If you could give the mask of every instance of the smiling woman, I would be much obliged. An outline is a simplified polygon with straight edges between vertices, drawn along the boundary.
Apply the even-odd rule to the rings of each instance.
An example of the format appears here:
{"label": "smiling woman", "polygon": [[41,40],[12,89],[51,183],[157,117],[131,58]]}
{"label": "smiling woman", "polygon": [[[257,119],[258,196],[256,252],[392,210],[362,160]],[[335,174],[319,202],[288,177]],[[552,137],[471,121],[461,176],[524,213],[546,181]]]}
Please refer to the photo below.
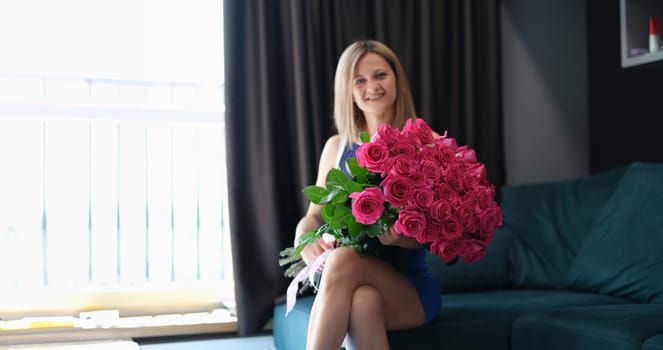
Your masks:
{"label": "smiling woman", "polygon": [[27,316],[66,315],[103,308],[120,310],[122,316],[175,312],[209,311],[233,300],[232,266],[227,222],[223,106],[222,14],[220,0],[172,1],[123,1],[30,0],[0,4],[0,75],[0,184],[0,304],[0,319],[11,320]]}

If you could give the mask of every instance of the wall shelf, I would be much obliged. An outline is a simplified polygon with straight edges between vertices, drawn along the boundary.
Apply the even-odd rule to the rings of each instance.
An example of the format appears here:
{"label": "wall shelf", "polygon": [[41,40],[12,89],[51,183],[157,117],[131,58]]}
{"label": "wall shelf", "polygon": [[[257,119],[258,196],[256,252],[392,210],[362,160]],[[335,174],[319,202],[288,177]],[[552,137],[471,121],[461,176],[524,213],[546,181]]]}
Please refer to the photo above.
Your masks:
{"label": "wall shelf", "polygon": [[640,48],[649,50],[649,20],[650,16],[656,16],[662,26],[663,24],[663,1],[659,0],[620,0],[620,21],[621,43],[621,62],[623,68],[632,67],[655,62],[663,63],[663,51],[651,53],[648,52],[637,56],[632,56],[629,54],[633,49]]}

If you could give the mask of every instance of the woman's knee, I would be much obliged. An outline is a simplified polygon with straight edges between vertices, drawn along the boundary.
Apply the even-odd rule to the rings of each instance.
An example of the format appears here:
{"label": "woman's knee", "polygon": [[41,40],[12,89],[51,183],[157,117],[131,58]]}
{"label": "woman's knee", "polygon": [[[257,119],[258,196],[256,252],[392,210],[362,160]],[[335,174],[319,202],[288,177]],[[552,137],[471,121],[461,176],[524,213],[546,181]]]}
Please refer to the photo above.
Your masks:
{"label": "woman's knee", "polygon": [[330,254],[325,263],[323,273],[323,280],[332,285],[341,282],[351,282],[353,277],[361,270],[358,267],[360,257],[355,249],[344,247],[337,248]]}
{"label": "woman's knee", "polygon": [[351,319],[359,319],[367,317],[377,317],[382,318],[383,312],[383,302],[382,297],[379,292],[375,287],[368,285],[362,285],[357,287],[352,296],[351,311]]}

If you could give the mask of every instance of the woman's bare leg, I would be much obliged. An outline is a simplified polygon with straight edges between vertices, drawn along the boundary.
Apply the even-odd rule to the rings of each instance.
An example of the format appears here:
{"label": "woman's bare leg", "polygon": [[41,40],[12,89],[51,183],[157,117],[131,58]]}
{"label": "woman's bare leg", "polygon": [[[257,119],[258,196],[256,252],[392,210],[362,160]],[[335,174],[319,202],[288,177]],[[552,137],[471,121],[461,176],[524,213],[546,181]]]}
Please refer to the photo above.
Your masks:
{"label": "woman's bare leg", "polygon": [[[367,339],[372,339],[371,349],[376,349],[375,340],[384,338],[386,344],[386,330],[411,328],[423,324],[425,317],[424,312],[415,289],[407,278],[388,264],[373,257],[360,257],[352,248],[337,248],[327,260],[321,282],[311,313],[307,339],[307,349],[311,350],[338,349],[349,330],[351,342],[358,346],[365,343]],[[366,327],[360,319],[364,317],[372,317],[376,315],[365,315],[361,308],[375,308],[377,304],[382,310],[383,323],[376,323],[374,327]],[[358,288],[364,285],[371,288]]]}
{"label": "woman's bare leg", "polygon": [[361,350],[366,349],[373,350],[378,350],[389,349],[382,302],[382,298],[377,289],[368,285],[361,285],[354,291],[350,313],[350,320],[348,333],[351,349],[356,350]]}
{"label": "woman's bare leg", "polygon": [[311,312],[307,337],[307,350],[322,350],[327,349],[338,350],[346,334],[348,327],[352,295],[357,283],[350,278],[343,278],[343,275],[350,274],[349,267],[340,263],[344,255],[349,256],[350,249],[342,248],[337,248],[327,259],[320,283],[320,288],[317,293]]}

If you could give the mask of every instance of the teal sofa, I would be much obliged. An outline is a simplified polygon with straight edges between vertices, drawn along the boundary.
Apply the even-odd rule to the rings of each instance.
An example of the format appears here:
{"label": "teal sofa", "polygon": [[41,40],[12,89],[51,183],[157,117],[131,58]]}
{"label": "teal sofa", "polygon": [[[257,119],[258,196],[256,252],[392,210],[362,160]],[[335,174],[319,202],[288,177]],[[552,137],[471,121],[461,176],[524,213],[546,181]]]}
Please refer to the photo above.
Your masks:
{"label": "teal sofa", "polygon": [[[663,164],[637,162],[619,168],[572,180],[528,185],[504,186],[500,190],[504,225],[498,230],[485,258],[473,264],[459,263],[448,267],[431,255],[429,261],[431,268],[441,285],[442,306],[440,316],[430,324],[416,329],[388,333],[391,349],[514,349],[518,350],[539,349],[663,350]],[[277,350],[304,350],[307,324],[313,296],[298,298],[295,309],[285,318],[285,304],[276,304],[274,308],[273,331]]]}

